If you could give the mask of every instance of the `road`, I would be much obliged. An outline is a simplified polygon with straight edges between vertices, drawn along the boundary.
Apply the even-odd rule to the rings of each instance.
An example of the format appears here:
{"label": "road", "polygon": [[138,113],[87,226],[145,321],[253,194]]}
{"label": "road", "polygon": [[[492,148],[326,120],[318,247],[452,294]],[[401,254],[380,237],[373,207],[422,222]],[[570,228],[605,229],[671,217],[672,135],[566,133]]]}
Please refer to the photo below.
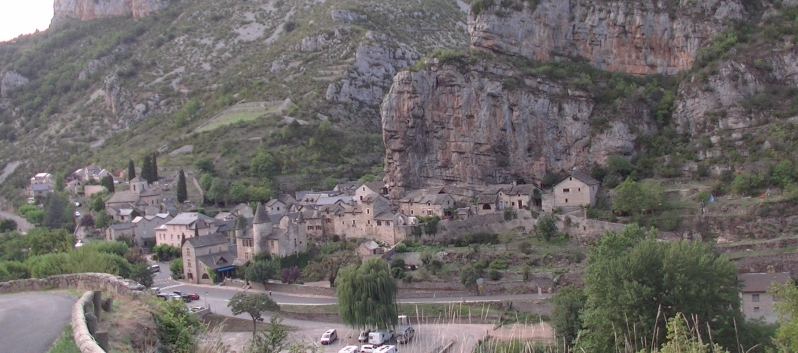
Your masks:
{"label": "road", "polygon": [[34,226],[29,223],[26,219],[15,214],[3,211],[0,211],[0,218],[9,219],[14,220],[17,224],[19,231],[24,234]]}
{"label": "road", "polygon": [[47,352],[51,345],[63,331],[70,320],[71,309],[77,299],[66,294],[60,293],[20,293],[14,294],[0,295],[0,348],[0,353],[42,353]]}

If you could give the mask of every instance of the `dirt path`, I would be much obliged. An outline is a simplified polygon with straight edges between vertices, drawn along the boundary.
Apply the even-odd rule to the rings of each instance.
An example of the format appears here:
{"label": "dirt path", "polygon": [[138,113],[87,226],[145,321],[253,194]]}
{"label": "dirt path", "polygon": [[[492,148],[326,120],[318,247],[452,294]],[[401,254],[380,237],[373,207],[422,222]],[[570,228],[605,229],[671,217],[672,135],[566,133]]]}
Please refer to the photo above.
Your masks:
{"label": "dirt path", "polygon": [[29,223],[26,219],[10,212],[0,211],[0,218],[9,219],[14,220],[17,224],[19,231],[24,234],[34,226]]}

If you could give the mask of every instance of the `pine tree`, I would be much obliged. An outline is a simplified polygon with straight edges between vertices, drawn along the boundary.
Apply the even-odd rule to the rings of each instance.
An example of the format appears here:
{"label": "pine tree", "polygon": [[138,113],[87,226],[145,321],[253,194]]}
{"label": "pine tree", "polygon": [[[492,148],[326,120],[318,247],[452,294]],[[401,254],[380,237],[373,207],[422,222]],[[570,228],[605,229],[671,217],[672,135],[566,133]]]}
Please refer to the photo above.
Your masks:
{"label": "pine tree", "polygon": [[152,157],[152,161],[151,168],[152,168],[151,172],[153,177],[153,181],[158,181],[159,179],[158,175],[158,171],[156,155],[157,154],[153,153],[151,159]]}
{"label": "pine tree", "polygon": [[110,194],[115,192],[115,187],[113,178],[109,175],[105,175],[101,180],[100,183],[103,187],[104,185]]}
{"label": "pine tree", "polygon": [[135,170],[134,163],[131,158],[131,160],[129,160],[128,169],[128,181],[134,179],[136,176]]}
{"label": "pine tree", "polygon": [[178,202],[182,204],[183,202],[187,200],[187,188],[185,175],[183,169],[181,168],[179,172],[177,187],[177,198]]}

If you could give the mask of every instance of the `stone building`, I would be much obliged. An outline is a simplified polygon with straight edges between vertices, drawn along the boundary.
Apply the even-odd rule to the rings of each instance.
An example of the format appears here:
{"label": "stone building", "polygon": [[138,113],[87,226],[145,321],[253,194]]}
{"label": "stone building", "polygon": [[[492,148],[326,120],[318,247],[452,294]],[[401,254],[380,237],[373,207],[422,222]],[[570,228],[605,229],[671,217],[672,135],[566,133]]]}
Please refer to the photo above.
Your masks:
{"label": "stone building", "polygon": [[441,218],[454,216],[451,214],[446,214],[447,210],[453,210],[455,207],[455,200],[449,195],[443,192],[442,188],[437,188],[423,189],[412,192],[400,200],[400,212],[407,216],[424,216],[428,217],[437,216]]}
{"label": "stone building", "polygon": [[600,182],[594,179],[584,172],[578,171],[574,171],[554,186],[553,191],[554,202],[553,207],[559,207],[563,208],[588,206],[595,205],[597,193],[600,186]]}
{"label": "stone building", "polygon": [[[112,217],[119,217],[118,211],[125,209],[135,209],[141,215],[147,214],[145,209],[149,206],[155,206],[160,205],[161,193],[153,189],[150,189],[146,180],[137,177],[130,180],[129,186],[129,190],[116,191],[105,203],[106,209],[110,209],[117,210],[117,214],[113,213],[108,214]],[[136,216],[127,218],[126,222],[130,222]]]}
{"label": "stone building", "polygon": [[155,229],[155,240],[157,245],[164,244],[180,248],[184,240],[196,237],[208,235],[216,233],[218,228],[216,220],[200,213],[192,212],[186,212],[177,215],[176,217]]}
{"label": "stone building", "polygon": [[142,247],[146,243],[155,244],[155,229],[165,224],[174,218],[170,213],[159,213],[158,214],[135,217],[131,223],[135,226],[135,239]]}
{"label": "stone building", "polygon": [[307,231],[305,227],[305,221],[301,212],[293,212],[282,215],[269,215],[264,204],[259,204],[251,223],[243,217],[238,218],[235,225],[235,234],[238,259],[245,262],[252,259],[258,253],[268,253],[274,256],[284,257],[307,251],[308,241]]}
{"label": "stone building", "polygon": [[738,279],[743,283],[743,287],[740,292],[741,298],[741,309],[746,319],[762,319],[768,323],[775,323],[778,319],[778,314],[772,309],[776,301],[773,295],[767,292],[773,284],[786,284],[790,279],[789,273],[749,273],[738,275]]}
{"label": "stone building", "polygon": [[223,235],[219,234],[211,234],[186,239],[181,248],[182,254],[184,280],[189,283],[200,284],[211,284],[214,282],[208,272],[214,272],[221,278],[225,278],[233,274],[234,268],[235,255],[229,251],[228,242],[227,238]]}

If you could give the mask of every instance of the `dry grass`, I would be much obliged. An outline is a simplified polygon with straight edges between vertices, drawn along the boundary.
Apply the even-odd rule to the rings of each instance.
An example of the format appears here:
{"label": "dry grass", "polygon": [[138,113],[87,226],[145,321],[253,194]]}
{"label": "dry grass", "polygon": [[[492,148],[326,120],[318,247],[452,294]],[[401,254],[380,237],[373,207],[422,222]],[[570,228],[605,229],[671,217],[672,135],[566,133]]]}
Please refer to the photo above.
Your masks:
{"label": "dry grass", "polygon": [[147,349],[153,347],[155,343],[155,324],[151,314],[151,310],[145,301],[133,300],[123,297],[115,297],[111,312],[102,312],[102,317],[98,330],[109,332],[109,340],[110,346],[112,352],[136,352],[147,351]]}
{"label": "dry grass", "polygon": [[[204,321],[208,326],[208,330],[211,331],[219,330],[221,332],[252,332],[252,321],[250,320],[220,315],[211,313],[205,316]],[[269,326],[268,319],[263,322],[258,322],[257,327],[258,331],[265,331]]]}

